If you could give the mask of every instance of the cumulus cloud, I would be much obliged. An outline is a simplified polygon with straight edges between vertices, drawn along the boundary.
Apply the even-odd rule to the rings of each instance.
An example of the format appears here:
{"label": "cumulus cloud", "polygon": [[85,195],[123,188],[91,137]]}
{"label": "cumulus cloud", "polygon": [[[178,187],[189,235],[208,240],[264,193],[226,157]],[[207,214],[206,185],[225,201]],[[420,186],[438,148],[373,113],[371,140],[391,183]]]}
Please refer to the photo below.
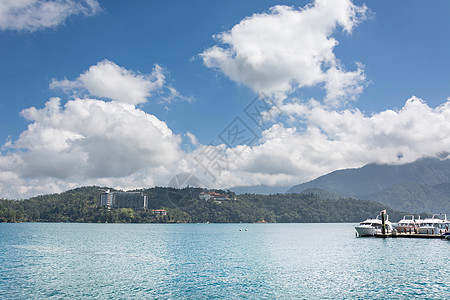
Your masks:
{"label": "cumulus cloud", "polygon": [[[153,173],[162,176],[170,171],[183,155],[180,149],[181,137],[173,133],[164,122],[136,107],[135,104],[143,102],[147,93],[163,84],[163,79],[157,76],[161,69],[156,67],[152,74],[148,75],[135,74],[108,61],[103,61],[81,75],[77,80],[70,82],[53,82],[53,85],[81,88],[86,88],[90,94],[111,98],[112,102],[89,98],[74,98],[63,104],[60,98],[50,98],[43,108],[29,107],[20,113],[29,123],[28,128],[14,141],[9,140],[3,145],[0,157],[0,192],[7,196],[21,195],[20,190],[26,194],[39,192],[39,187],[45,186],[49,192],[79,184],[107,183],[131,187],[137,184],[154,183]],[[120,93],[114,96],[115,84],[119,87]],[[102,72],[109,69],[109,75]],[[39,182],[38,187],[32,187]]]}
{"label": "cumulus cloud", "polygon": [[[127,189],[167,184],[176,173],[194,173],[206,187],[225,187],[249,185],[290,185],[306,181],[337,169],[356,167],[369,163],[407,163],[425,156],[437,156],[441,153],[450,153],[450,100],[434,109],[417,97],[410,98],[400,110],[387,110],[369,115],[357,109],[332,109],[346,101],[355,99],[363,92],[365,79],[364,65],[357,63],[354,71],[347,71],[333,52],[337,42],[331,35],[339,28],[349,34],[364,17],[367,7],[354,5],[350,0],[318,0],[300,10],[285,6],[275,6],[266,13],[256,14],[245,19],[231,29],[215,36],[221,44],[207,49],[201,55],[205,66],[218,69],[231,79],[248,86],[256,92],[270,95],[284,100],[277,102],[276,112],[267,116],[276,116],[275,123],[261,134],[261,138],[253,145],[244,145],[228,148],[224,145],[202,145],[193,133],[186,132],[185,137],[196,150],[181,151],[182,136],[173,133],[165,122],[137,107],[156,94],[164,102],[170,102],[177,98],[191,101],[166,84],[165,70],[157,64],[149,75],[123,68],[108,60],[101,61],[74,79],[52,80],[50,88],[63,90],[73,96],[65,103],[59,98],[50,98],[42,108],[29,107],[20,113],[30,123],[17,140],[9,140],[2,146],[0,154],[0,195],[6,197],[24,197],[43,193],[58,192],[78,186],[95,184]],[[303,103],[286,97],[297,88],[319,86],[327,92],[323,103],[313,100]],[[53,1],[59,3],[73,3],[73,1]]]}
{"label": "cumulus cloud", "polygon": [[363,70],[364,66],[358,62],[357,64],[358,67],[356,71],[349,72],[345,72],[339,68],[333,67],[327,70],[326,73],[325,89],[326,91],[325,103],[332,105],[330,106],[338,107],[341,103],[345,103],[349,100],[355,100],[362,93],[365,86],[364,82],[366,78]]}
{"label": "cumulus cloud", "polygon": [[92,66],[75,80],[71,81],[66,79],[60,81],[53,79],[50,85],[52,89],[60,88],[67,92],[73,92],[78,93],[85,90],[92,96],[96,97],[109,98],[116,101],[125,103],[134,104],[145,103],[152,92],[156,91],[161,89],[165,83],[165,76],[162,67],[158,65],[155,66],[151,74],[147,75],[134,72],[119,66],[108,60],[104,60],[93,66]]}
{"label": "cumulus cloud", "polygon": [[45,1],[37,0],[5,0],[0,2],[0,29],[5,30],[17,30],[34,31],[57,26],[64,22],[69,16],[81,14],[87,16],[94,15],[100,11],[100,7],[97,0],[49,0]]}
{"label": "cumulus cloud", "polygon": [[[224,150],[222,145],[216,148],[226,154],[227,162],[221,161],[222,169],[211,167],[208,171],[215,173],[216,186],[269,185],[291,185],[310,180],[338,169],[360,167],[368,163],[401,164],[411,162],[423,157],[438,157],[443,153],[450,153],[450,101],[432,109],[422,100],[416,97],[410,97],[401,110],[386,110],[369,116],[356,109],[333,110],[313,100],[305,104],[292,102],[279,107],[285,114],[293,117],[297,122],[289,127],[279,123],[264,131],[260,140],[255,146],[244,145]],[[200,147],[196,153],[197,157],[203,158],[203,163],[208,162],[208,157],[200,154],[205,150]],[[202,165],[197,165],[199,175],[208,175]]]}
{"label": "cumulus cloud", "polygon": [[344,145],[347,150],[342,153],[342,157],[356,157],[362,162],[393,163],[403,163],[410,162],[425,156],[433,156],[450,150],[450,139],[448,135],[450,131],[450,101],[432,109],[422,100],[416,97],[410,97],[401,110],[387,110],[367,116],[357,109],[353,110],[332,111],[316,103],[312,103],[309,109],[298,116],[304,118],[308,125],[308,130],[316,130],[326,137],[328,141]]}
{"label": "cumulus cloud", "polygon": [[180,150],[181,137],[172,133],[164,122],[129,104],[113,101],[108,102],[94,99],[72,99],[62,106],[60,98],[51,98],[42,109],[28,108],[21,113],[31,123],[18,139],[5,144],[6,154],[0,156],[0,192],[2,196],[27,195],[60,191],[77,186],[95,184],[127,189],[167,184],[176,173],[192,173],[201,180],[203,186],[219,188],[248,185],[277,185],[281,186],[297,184],[338,169],[360,167],[368,163],[403,164],[428,156],[438,156],[443,153],[450,153],[450,101],[433,108],[417,97],[410,97],[401,109],[384,111],[368,115],[357,109],[334,110],[314,100],[305,103],[291,102],[277,108],[285,115],[290,116],[295,121],[289,126],[278,122],[263,132],[260,139],[255,145],[240,145],[230,149],[223,145],[201,145],[192,133],[185,134],[197,148],[187,151]]}
{"label": "cumulus cloud", "polygon": [[174,135],[164,122],[130,105],[114,102],[108,102],[92,99],[78,99],[69,101],[61,108],[60,98],[51,98],[42,109],[30,108],[23,111],[22,115],[31,123],[14,144],[15,149],[27,149],[21,155],[24,165],[20,173],[25,177],[53,177],[58,178],[81,177],[95,178],[100,177],[117,177],[126,176],[135,172],[146,166],[160,166],[172,163],[179,155],[178,151],[179,137]]}
{"label": "cumulus cloud", "polygon": [[324,85],[327,93],[326,100],[332,103],[346,98],[348,94],[352,98],[361,94],[365,77],[362,64],[357,64],[357,71],[347,72],[335,55],[333,51],[338,42],[331,36],[339,25],[344,32],[350,33],[357,24],[365,18],[366,6],[355,6],[350,0],[318,0],[302,9],[285,6],[274,6],[267,13],[255,14],[243,20],[229,31],[218,34],[214,37],[224,46],[215,45],[200,54],[205,65],[210,68],[218,69],[231,79],[239,83],[245,84],[257,92],[273,95],[283,98],[294,89],[301,87],[309,87],[319,85]]}
{"label": "cumulus cloud", "polygon": [[166,79],[166,70],[156,63],[151,74],[143,74],[129,70],[119,66],[113,62],[108,60],[104,60],[90,67],[90,68],[74,80],[65,79],[61,80],[52,79],[50,86],[51,89],[60,89],[69,94],[73,94],[74,97],[87,96],[106,98],[116,101],[135,105],[145,103],[149,97],[156,95],[161,103],[170,103],[177,100],[193,102],[195,98],[184,96],[173,87],[167,84]]}

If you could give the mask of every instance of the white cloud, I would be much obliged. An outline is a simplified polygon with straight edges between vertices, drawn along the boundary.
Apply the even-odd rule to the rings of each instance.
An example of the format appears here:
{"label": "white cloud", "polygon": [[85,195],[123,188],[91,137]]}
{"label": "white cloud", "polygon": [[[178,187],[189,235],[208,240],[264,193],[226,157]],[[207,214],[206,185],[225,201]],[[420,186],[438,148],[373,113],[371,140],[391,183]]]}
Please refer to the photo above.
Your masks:
{"label": "white cloud", "polygon": [[[360,167],[368,163],[401,164],[411,162],[423,157],[431,157],[450,152],[450,101],[432,109],[423,100],[413,97],[407,101],[402,109],[397,111],[388,110],[370,115],[366,115],[360,111],[347,109],[336,111],[314,101],[307,104],[292,103],[279,107],[283,112],[297,120],[297,126],[286,127],[281,124],[276,124],[262,133],[262,138],[256,146],[242,146],[226,150],[228,167],[214,171],[216,179],[215,185],[222,187],[263,184],[284,186],[301,183],[338,169]],[[198,166],[197,177],[206,173],[204,168]],[[202,157],[199,153],[203,151],[201,147],[195,152],[197,157]],[[204,156],[205,164],[208,160]]]}
{"label": "white cloud", "polygon": [[355,100],[363,91],[365,85],[364,82],[366,78],[363,69],[363,65],[358,63],[358,70],[351,72],[345,72],[338,68],[334,67],[331,68],[326,71],[327,79],[325,83],[326,95],[324,102],[336,107],[340,105],[341,103],[345,103],[349,100]]}
{"label": "white cloud", "polygon": [[[164,69],[156,64],[151,74],[143,74],[123,68],[108,60],[101,61],[74,79],[52,80],[50,88],[59,88],[74,96],[64,104],[58,97],[49,99],[43,108],[32,107],[22,111],[22,115],[30,124],[17,140],[8,140],[0,149],[0,195],[6,197],[24,197],[41,193],[58,192],[78,186],[95,184],[127,189],[167,184],[176,173],[192,172],[208,187],[225,187],[262,184],[271,185],[287,185],[300,183],[340,168],[359,167],[367,163],[406,163],[425,156],[435,156],[443,152],[450,152],[450,101],[434,109],[415,96],[408,100],[402,109],[385,111],[368,115],[356,109],[334,110],[330,108],[356,98],[363,91],[365,79],[364,68],[360,63],[354,71],[346,71],[333,52],[337,42],[332,36],[338,27],[349,34],[364,17],[366,8],[356,6],[347,0],[326,1],[318,0],[313,4],[299,10],[285,6],[276,6],[266,13],[254,15],[243,20],[229,31],[219,34],[216,38],[225,46],[214,46],[201,53],[205,66],[219,69],[232,80],[247,85],[255,91],[283,98],[295,89],[301,87],[321,86],[326,90],[325,104],[312,100],[303,104],[288,99],[278,103],[276,115],[283,114],[290,123],[279,123],[264,131],[259,142],[253,146],[246,145],[231,149],[220,146],[201,145],[193,133],[184,134],[196,150],[184,152],[180,150],[181,138],[170,130],[166,123],[136,107],[155,94],[166,103],[178,98],[188,100],[167,84]],[[207,160],[218,153],[224,154],[216,165]],[[6,5],[4,1],[0,6],[0,17],[4,13]],[[53,1],[57,3],[75,3],[71,1]]]}
{"label": "white cloud", "polygon": [[368,115],[356,109],[332,110],[328,107],[313,100],[305,104],[291,102],[277,108],[296,121],[290,126],[276,124],[262,132],[262,137],[255,146],[245,145],[227,149],[224,145],[215,146],[199,144],[195,136],[189,132],[185,134],[197,148],[192,151],[184,152],[180,150],[181,137],[172,133],[165,123],[133,106],[115,101],[108,102],[92,99],[72,99],[62,106],[59,98],[50,99],[42,109],[30,108],[23,111],[23,116],[31,123],[18,139],[5,145],[6,153],[0,157],[0,194],[5,197],[22,197],[44,193],[57,192],[78,186],[93,184],[128,189],[167,184],[175,174],[190,172],[200,179],[204,186],[220,188],[247,185],[291,185],[307,181],[337,169],[359,167],[369,163],[383,163],[398,164],[410,162],[425,156],[438,156],[442,153],[450,153],[450,101],[434,108],[430,107],[422,100],[412,96],[400,110],[389,110]]}
{"label": "white cloud", "polygon": [[[191,103],[195,101],[195,98],[192,96],[186,97],[188,96],[184,96],[178,91],[174,88],[170,86],[166,86],[158,95],[162,100],[161,102],[170,103],[175,102],[173,101],[178,100],[185,101]],[[168,110],[168,108],[166,105],[166,109]]]}
{"label": "white cloud", "polygon": [[0,29],[5,30],[17,30],[34,31],[57,26],[64,22],[69,16],[81,14],[88,16],[93,15],[100,11],[100,7],[97,0],[50,0],[46,1],[34,0],[4,0],[0,2]]}
{"label": "white cloud", "polygon": [[221,33],[214,37],[225,46],[214,46],[205,50],[201,56],[206,67],[218,69],[231,79],[239,83],[243,83],[257,92],[283,97],[293,90],[299,87],[309,87],[324,84],[327,92],[326,100],[331,103],[344,99],[348,96],[352,98],[361,93],[365,77],[362,66],[357,63],[357,70],[352,72],[346,72],[333,51],[338,42],[331,36],[338,26],[342,27],[343,31],[350,33],[356,24],[365,18],[366,7],[353,5],[350,0],[317,0],[314,4],[298,10],[287,6],[273,6],[268,13],[255,14],[243,20],[229,31]]}
{"label": "white cloud", "polygon": [[185,135],[189,138],[190,143],[194,146],[199,146],[200,144],[196,136],[193,134],[189,132],[188,131]]}
{"label": "white cloud", "polygon": [[69,94],[72,93],[75,97],[88,96],[107,98],[116,101],[135,105],[147,102],[148,98],[156,95],[161,103],[170,103],[177,100],[193,102],[194,98],[181,95],[175,88],[166,83],[166,72],[160,65],[155,64],[151,74],[143,74],[131,71],[119,66],[108,60],[104,60],[90,67],[90,68],[74,80],[65,79],[61,80],[52,79],[50,86],[51,89],[60,89]]}
{"label": "white cloud", "polygon": [[[41,182],[40,186],[57,182],[48,192],[53,191],[59,186],[59,192],[64,188],[82,184],[91,185],[95,183],[114,183],[118,186],[134,187],[139,184],[154,183],[154,174],[163,177],[182,157],[182,153],[179,149],[181,138],[173,133],[163,121],[131,105],[114,101],[110,102],[93,99],[74,99],[61,106],[60,98],[51,98],[42,109],[30,108],[23,110],[22,115],[31,123],[16,141],[5,147],[8,151],[0,157],[0,192],[13,197],[20,195],[19,190],[25,190],[26,194],[40,192],[33,184]],[[10,179],[2,180],[3,176]]]}
{"label": "white cloud", "polygon": [[[308,128],[318,130],[327,136],[327,140],[340,143],[346,146],[347,151],[341,153],[343,157],[354,157],[363,163],[367,162],[390,163],[403,163],[410,162],[425,156],[433,156],[450,150],[450,102],[447,102],[436,108],[431,108],[422,100],[416,97],[410,97],[400,111],[388,110],[368,116],[357,110],[332,111],[317,105],[312,108],[303,116],[308,123]],[[398,159],[398,153],[402,153],[402,160]]]}
{"label": "white cloud", "polygon": [[[173,167],[178,165],[183,156],[180,149],[181,137],[173,133],[164,122],[136,107],[135,104],[141,103],[149,92],[163,85],[164,80],[159,76],[161,69],[157,66],[151,75],[137,74],[122,68],[109,61],[104,61],[84,72],[76,81],[53,82],[54,86],[73,88],[86,88],[90,94],[105,97],[110,97],[112,101],[87,98],[76,98],[68,101],[63,105],[60,98],[52,98],[47,101],[44,108],[29,107],[20,113],[29,123],[28,128],[14,141],[9,140],[3,145],[0,157],[0,192],[2,196],[15,197],[23,197],[42,192],[55,192],[82,184],[109,184],[120,187],[141,187],[150,184],[161,183],[160,179],[174,175]],[[120,90],[118,95],[113,94],[117,85]]]}
{"label": "white cloud", "polygon": [[14,144],[16,149],[27,149],[21,155],[24,165],[20,173],[26,177],[53,177],[57,178],[84,177],[92,178],[103,177],[117,177],[126,176],[146,167],[151,166],[155,167],[170,164],[178,158],[178,146],[180,138],[174,135],[165,123],[133,106],[116,102],[107,102],[91,99],[79,99],[68,101],[62,109],[59,98],[53,98],[47,102],[45,108],[41,109],[31,108],[25,110],[21,113],[31,123]]}
{"label": "white cloud", "polygon": [[96,97],[109,98],[116,101],[125,103],[134,104],[145,103],[152,92],[159,90],[164,86],[165,78],[162,67],[156,64],[151,74],[147,75],[137,73],[123,68],[108,60],[103,60],[90,68],[73,81],[65,79],[60,81],[53,79],[50,85],[52,89],[60,88],[67,92],[80,92],[80,90],[86,90],[92,96]]}

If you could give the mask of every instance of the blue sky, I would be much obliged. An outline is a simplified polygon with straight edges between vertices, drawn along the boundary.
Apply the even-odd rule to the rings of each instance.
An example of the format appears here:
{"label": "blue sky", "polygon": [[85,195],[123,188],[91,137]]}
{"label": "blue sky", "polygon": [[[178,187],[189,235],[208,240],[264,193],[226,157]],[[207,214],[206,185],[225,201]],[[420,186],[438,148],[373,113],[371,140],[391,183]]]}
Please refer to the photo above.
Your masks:
{"label": "blue sky", "polygon": [[[76,1],[68,0],[30,1],[22,7],[6,2],[0,5],[0,145],[0,197],[21,197],[59,191],[76,186],[95,184],[124,188],[164,185],[177,173],[194,173],[206,186],[225,187],[248,185],[290,186],[340,168],[358,167],[368,163],[406,163],[425,156],[435,156],[450,151],[449,107],[450,87],[450,26],[448,1],[338,1],[331,4],[326,1],[163,1]],[[271,118],[260,128],[245,114],[245,108],[262,92],[273,106]],[[237,116],[257,138],[250,144],[226,144],[220,134],[229,129]],[[206,150],[226,156],[226,164],[209,170]],[[52,97],[60,97],[59,104],[52,102],[53,110],[43,110]],[[55,8],[52,13],[42,14],[44,4]],[[104,118],[116,120],[102,127]],[[135,90],[143,92],[133,98]],[[125,96],[113,96],[123,92]]]}

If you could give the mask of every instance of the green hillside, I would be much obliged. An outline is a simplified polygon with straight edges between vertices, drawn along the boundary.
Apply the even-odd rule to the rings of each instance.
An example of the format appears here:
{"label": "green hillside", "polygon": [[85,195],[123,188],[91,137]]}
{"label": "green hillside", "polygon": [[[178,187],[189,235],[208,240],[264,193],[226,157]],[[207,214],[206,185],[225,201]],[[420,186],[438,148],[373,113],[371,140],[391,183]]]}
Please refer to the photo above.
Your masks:
{"label": "green hillside", "polygon": [[447,187],[450,183],[450,159],[443,160],[436,158],[425,158],[412,163],[401,165],[384,165],[370,164],[358,169],[348,169],[335,171],[308,182],[294,186],[286,192],[289,193],[301,193],[308,189],[315,188],[337,193],[346,197],[373,200],[403,211],[414,212],[445,212],[450,213],[450,188]]}
{"label": "green hillside", "polygon": [[394,185],[380,192],[367,196],[366,199],[376,201],[387,205],[393,208],[414,213],[427,211],[433,213],[450,213],[450,183],[445,183],[433,185],[410,183],[404,183],[400,184]]}
{"label": "green hillside", "polygon": [[[313,193],[301,194],[279,194],[269,195],[247,194],[237,195],[228,191],[216,191],[228,195],[230,199],[221,201],[198,199],[199,194],[205,189],[197,188],[187,188],[181,189],[158,187],[140,190],[148,196],[149,210],[135,210],[127,208],[108,209],[97,205],[100,187],[82,187],[59,194],[45,195],[24,200],[0,200],[0,222],[103,222],[113,223],[122,222],[145,223],[158,222],[162,223],[175,222],[183,223],[210,222],[229,223],[252,222],[357,222],[376,215],[382,210],[387,208],[393,220],[400,219],[403,214],[376,202],[351,199],[322,199]],[[158,216],[152,213],[151,209],[167,209],[167,216]]]}

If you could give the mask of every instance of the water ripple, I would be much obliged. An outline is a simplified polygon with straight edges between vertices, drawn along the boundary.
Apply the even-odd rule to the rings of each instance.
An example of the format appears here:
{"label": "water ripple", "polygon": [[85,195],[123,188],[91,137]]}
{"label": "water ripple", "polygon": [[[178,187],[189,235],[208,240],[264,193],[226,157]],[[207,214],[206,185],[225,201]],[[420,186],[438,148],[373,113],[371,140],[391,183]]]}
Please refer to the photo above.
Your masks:
{"label": "water ripple", "polygon": [[[133,299],[137,298],[188,299],[262,299],[450,299],[450,276],[447,270],[449,242],[438,240],[392,239],[354,238],[353,224],[199,224],[173,225],[143,224],[53,224],[32,223],[28,224],[0,224],[0,299],[60,299],[64,298],[85,299]],[[249,231],[239,231],[244,225]]]}

